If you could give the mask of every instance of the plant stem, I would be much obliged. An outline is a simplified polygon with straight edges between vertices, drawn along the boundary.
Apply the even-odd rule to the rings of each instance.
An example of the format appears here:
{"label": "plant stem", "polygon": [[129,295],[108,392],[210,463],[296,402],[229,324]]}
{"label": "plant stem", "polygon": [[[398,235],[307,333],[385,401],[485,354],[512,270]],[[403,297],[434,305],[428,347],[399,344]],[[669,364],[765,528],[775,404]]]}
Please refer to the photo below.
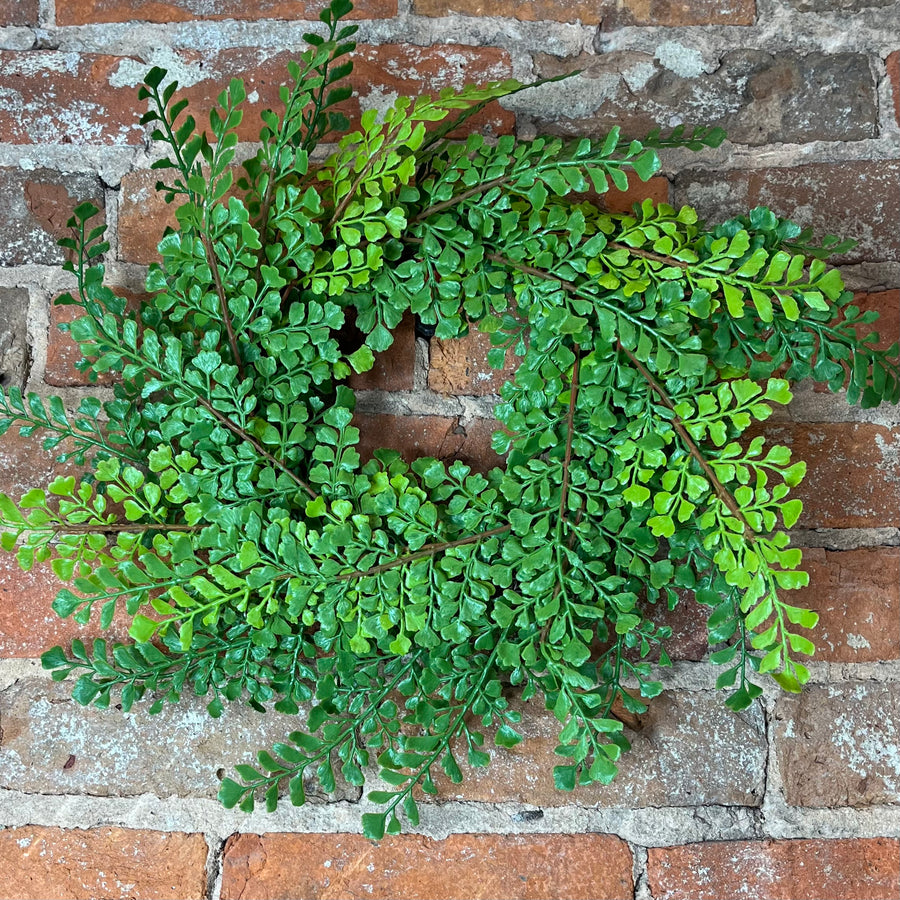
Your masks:
{"label": "plant stem", "polygon": [[563,477],[561,489],[559,516],[561,522],[566,520],[566,508],[569,486],[569,472],[572,456],[572,449],[574,430],[574,416],[579,385],[580,353],[580,348],[576,343],[575,348],[575,359],[571,377],[570,396],[566,424],[567,431],[565,452],[563,464]]}
{"label": "plant stem", "polygon": [[626,244],[617,242],[608,242],[607,247],[618,250],[620,249],[628,252],[629,254],[670,266],[678,267],[687,271],[690,267],[688,263],[638,248],[632,247]]}
{"label": "plant stem", "polygon": [[204,231],[199,235],[205,252],[206,258],[212,274],[223,320],[226,330],[231,351],[241,379],[246,378],[236,336],[228,307],[226,293],[222,282],[214,247],[208,233]]}
{"label": "plant stem", "polygon": [[[692,456],[700,466],[713,488],[716,494],[732,515],[743,524],[745,538],[755,542],[756,535],[730,491],[723,485],[689,434],[678,416],[674,415],[671,421],[673,426]],[[662,387],[634,354],[619,342],[618,349],[625,354],[663,404],[674,413],[674,404]]]}
{"label": "plant stem", "polygon": [[489,181],[475,185],[459,194],[425,209],[417,215],[412,221],[417,222],[423,221],[429,217],[461,203],[470,197],[486,192],[494,187],[508,183],[512,176],[501,176]]}
{"label": "plant stem", "polygon": [[420,550],[398,558],[390,562],[374,566],[366,570],[347,573],[337,576],[342,580],[346,580],[374,575],[414,560],[427,557],[446,550],[480,541],[482,539],[510,531],[511,526],[507,524],[450,542],[441,542],[424,545]]}
{"label": "plant stem", "polygon": [[155,531],[190,532],[200,531],[203,526],[192,526],[184,524],[150,523],[136,523],[84,524],[61,525],[53,528],[54,534],[109,533]]}

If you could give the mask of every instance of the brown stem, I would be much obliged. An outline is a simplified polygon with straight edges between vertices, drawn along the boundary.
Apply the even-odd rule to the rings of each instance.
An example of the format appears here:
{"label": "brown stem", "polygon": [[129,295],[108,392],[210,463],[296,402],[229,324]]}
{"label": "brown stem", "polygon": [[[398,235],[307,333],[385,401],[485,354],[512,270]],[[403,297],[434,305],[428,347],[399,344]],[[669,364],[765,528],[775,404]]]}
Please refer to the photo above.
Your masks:
{"label": "brown stem", "polygon": [[631,247],[625,244],[616,242],[609,242],[606,246],[615,249],[621,249],[627,251],[629,254],[664,264],[668,266],[674,266],[686,270],[690,268],[689,264],[678,260],[638,248]]}
{"label": "brown stem", "polygon": [[375,162],[389,153],[392,148],[391,142],[399,132],[402,125],[402,120],[385,137],[384,143],[378,153],[370,157],[352,184],[350,190],[338,203],[325,230],[330,233],[342,216],[347,207],[355,196],[358,189],[373,168]]}
{"label": "brown stem", "polygon": [[[716,494],[732,515],[742,523],[745,537],[749,540],[755,540],[755,532],[748,522],[732,494],[721,482],[701,452],[677,415],[672,420],[673,427],[680,437],[692,456],[698,463],[712,486]],[[634,354],[619,342],[618,347],[629,359],[664,405],[674,413],[675,406],[662,387]]]}
{"label": "brown stem", "polygon": [[312,487],[298,476],[283,462],[268,451],[251,435],[213,407],[211,403],[202,397],[196,396],[197,402],[213,415],[222,425],[255,449],[258,454],[266,459],[289,476],[297,485],[307,492],[312,499],[316,499],[318,495]]}
{"label": "brown stem", "polygon": [[[569,487],[569,471],[571,463],[574,431],[574,416],[579,383],[580,357],[580,348],[577,344],[575,348],[576,355],[571,378],[570,398],[566,422],[567,431],[565,455],[563,465],[563,474],[559,512],[560,523],[567,522],[567,503]],[[540,642],[544,643],[550,624],[548,620],[541,629]],[[552,600],[556,600],[562,588],[562,581],[558,579],[554,589]],[[585,509],[583,500],[575,522],[575,528],[579,523]],[[575,534],[574,528],[569,536],[568,545],[570,549],[574,546]],[[564,576],[568,568],[568,563],[563,559],[562,567]]]}
{"label": "brown stem", "polygon": [[414,560],[427,557],[443,551],[477,542],[482,539],[509,531],[511,526],[507,524],[476,534],[450,542],[441,542],[424,545],[420,550],[389,562],[375,566],[363,571],[355,571],[337,576],[342,580],[346,580],[364,577],[380,573]]}
{"label": "brown stem", "polygon": [[[745,536],[750,540],[755,540],[755,532],[746,519],[732,494],[725,488],[677,416],[672,419],[673,426],[709,480],[719,498],[732,514],[736,518],[743,524]],[[575,292],[579,289],[574,285],[542,270],[510,260],[498,254],[489,254],[487,258],[505,265],[512,266],[526,273],[559,283],[561,287],[571,292]],[[664,390],[636,357],[619,343],[619,348],[630,360],[667,408],[674,411],[674,405]]]}
{"label": "brown stem", "polygon": [[435,214],[457,205],[472,196],[488,191],[493,187],[507,183],[509,180],[509,176],[501,176],[492,180],[474,186],[459,194],[425,209],[416,216],[413,221],[420,222]]}
{"label": "brown stem", "polygon": [[493,253],[491,254],[486,254],[485,258],[503,265],[512,267],[527,274],[547,280],[555,281],[562,287],[571,292],[576,292],[579,290],[575,285],[547,272],[547,271],[512,260],[500,254]]}
{"label": "brown stem", "polygon": [[195,526],[160,523],[136,523],[92,524],[79,524],[65,525],[55,528],[55,534],[108,533],[155,531],[195,532],[200,530],[202,526]]}
{"label": "brown stem", "polygon": [[202,232],[200,236],[205,252],[208,264],[212,273],[215,287],[233,358],[239,372],[240,378],[244,380],[245,374],[236,337],[228,308],[226,295],[219,271],[218,262],[212,242],[207,233]]}
{"label": "brown stem", "polygon": [[268,181],[264,195],[260,200],[260,210],[256,228],[259,233],[262,246],[260,250],[256,269],[255,278],[258,288],[261,283],[261,268],[265,261],[265,248],[267,244],[266,234],[268,230],[268,223],[271,205],[274,182],[274,174],[270,169],[268,172]]}
{"label": "brown stem", "polygon": [[559,515],[561,522],[566,520],[566,509],[569,484],[569,471],[571,463],[574,426],[574,415],[579,384],[580,354],[580,348],[576,344],[575,351],[576,356],[571,377],[570,397],[566,423],[567,432],[565,454],[563,464],[563,478],[562,483]]}

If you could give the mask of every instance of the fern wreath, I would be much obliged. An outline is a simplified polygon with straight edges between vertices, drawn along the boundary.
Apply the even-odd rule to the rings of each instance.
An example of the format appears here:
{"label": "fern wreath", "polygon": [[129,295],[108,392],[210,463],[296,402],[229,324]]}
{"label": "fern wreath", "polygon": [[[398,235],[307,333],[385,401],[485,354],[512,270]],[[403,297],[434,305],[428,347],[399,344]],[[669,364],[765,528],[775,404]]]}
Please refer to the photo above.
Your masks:
{"label": "fern wreath", "polygon": [[[560,724],[554,781],[561,790],[612,779],[629,742],[623,722],[663,689],[655,668],[669,663],[656,611],[694,600],[711,608],[709,636],[728,706],[739,711],[761,694],[757,676],[770,674],[787,691],[801,690],[817,615],[783,598],[809,581],[787,536],[803,506],[790,492],[805,475],[805,463],[745,431],[791,398],[789,383],[810,376],[866,407],[900,398],[897,346],[883,351],[826,255],[847,248],[832,237],[817,245],[799,227],[762,208],[712,227],[699,222],[695,210],[646,201],[629,214],[611,214],[587,198],[659,171],[658,148],[716,146],[722,131],[703,128],[629,141],[614,128],[603,140],[453,138],[474,113],[525,86],[510,81],[398,101],[380,118],[368,111],[352,132],[343,114],[355,27],[341,24],[350,4],[337,0],[323,14],[325,29],[290,68],[280,113],[265,111],[257,155],[235,165],[245,86],[233,79],[201,131],[163,69],[151,69],[141,90],[154,139],[167,147],[158,188],[177,208],[177,227],[164,234],[146,282],[152,298],[136,313],[104,282],[105,226],[89,227],[95,207],[78,206],[66,240],[75,291],[61,300],[82,307],[70,329],[90,374],[119,373],[112,400],[86,399],[70,414],[60,399],[3,392],[1,428],[37,432],[76,470],[14,501],[0,497],[3,545],[25,568],[48,563],[64,583],[53,605],[58,614],[109,627],[118,608],[131,617],[131,643],[77,640],[42,657],[56,679],[75,674],[74,698],[105,708],[116,695],[125,711],[149,693],[155,713],[187,691],[206,696],[214,718],[228,700],[305,716],[304,725],[220,784],[220,801],[250,811],[259,796],[274,811],[282,784],[299,806],[311,779],[333,792],[338,775],[354,786],[377,774],[362,827],[372,839],[418,823],[417,796],[490,761],[485,734],[501,749],[521,740],[509,691],[549,708]],[[362,464],[348,375],[369,369],[409,311],[449,340],[476,328],[492,336],[489,362],[499,368],[510,348],[522,361],[500,391],[494,447],[507,463],[484,474],[426,457],[407,463],[391,448]],[[337,339],[350,310],[364,340],[348,354]],[[337,132],[345,134],[320,166],[310,156]]]}

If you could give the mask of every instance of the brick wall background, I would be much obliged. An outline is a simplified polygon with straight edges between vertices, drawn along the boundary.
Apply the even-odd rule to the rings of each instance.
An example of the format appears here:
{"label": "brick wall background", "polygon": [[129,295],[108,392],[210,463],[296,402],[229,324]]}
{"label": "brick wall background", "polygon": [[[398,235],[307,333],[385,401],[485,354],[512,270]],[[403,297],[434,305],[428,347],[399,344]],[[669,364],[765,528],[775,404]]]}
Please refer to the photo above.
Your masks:
{"label": "brick wall background", "polygon": [[[804,385],[786,414],[766,428],[810,462],[801,531],[813,580],[802,600],[822,614],[811,685],[797,698],[769,688],[757,706],[734,716],[714,692],[702,617],[691,608],[677,611],[668,691],[654,703],[615,784],[568,795],[555,792],[549,776],[553,725],[540,714],[526,720],[528,741],[511,751],[494,750],[495,765],[425,805],[419,834],[369,844],[358,835],[359,795],[350,789],[336,802],[249,816],[218,807],[213,774],[290,730],[290,723],[234,705],[216,725],[190,699],[159,717],[79,708],[41,672],[35,656],[76,632],[49,610],[56,586],[39,574],[22,575],[7,555],[0,557],[0,891],[2,897],[606,897],[663,900],[714,898],[896,898],[900,893],[900,416],[896,408],[862,412]],[[822,232],[853,236],[861,242],[843,261],[846,280],[883,318],[880,329],[893,341],[900,331],[900,2],[876,0],[360,0],[355,103],[362,109],[389,103],[396,94],[513,75],[525,79],[580,67],[579,78],[519,96],[481,121],[488,132],[600,134],[616,123],[638,136],[654,124],[721,123],[732,139],[714,152],[667,154],[664,173],[632,196],[611,199],[623,208],[642,195],[694,204],[711,219],[763,203]],[[55,242],[75,201],[92,198],[112,228],[111,281],[137,296],[168,211],[152,193],[154,149],[134,116],[135,85],[150,63],[175,71],[201,110],[229,76],[242,75],[255,107],[273,103],[285,63],[321,7],[312,0],[0,0],[0,367],[4,382],[62,396],[73,407],[84,392],[73,346],[54,327],[67,316],[50,301],[66,287]],[[485,366],[485,342],[476,336],[451,344],[417,338],[410,320],[374,372],[356,382],[368,440],[490,466],[491,396],[503,378]],[[9,435],[0,442],[0,489],[13,493],[43,481],[56,466],[34,441]]]}

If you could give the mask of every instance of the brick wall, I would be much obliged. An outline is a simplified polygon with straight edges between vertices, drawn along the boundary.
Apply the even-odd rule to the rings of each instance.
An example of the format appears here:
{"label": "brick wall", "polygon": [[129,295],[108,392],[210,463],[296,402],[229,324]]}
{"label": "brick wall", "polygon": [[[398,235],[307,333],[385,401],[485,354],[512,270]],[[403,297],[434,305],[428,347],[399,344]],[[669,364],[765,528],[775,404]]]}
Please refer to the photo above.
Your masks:
{"label": "brick wall", "polygon": [[[0,895],[6,897],[406,897],[739,898],[895,898],[900,895],[900,416],[895,408],[862,413],[830,395],[803,386],[786,414],[766,428],[810,462],[803,530],[812,582],[801,599],[822,617],[811,685],[796,698],[769,689],[755,707],[734,716],[714,693],[701,614],[681,608],[673,616],[675,665],[614,785],[559,795],[549,779],[553,723],[540,714],[526,720],[526,741],[459,786],[442,784],[437,804],[424,804],[420,833],[369,844],[358,835],[358,793],[349,788],[334,802],[247,816],[217,806],[213,774],[291,730],[284,717],[232,706],[215,726],[191,700],[159,717],[80,708],[42,674],[34,657],[76,631],[49,612],[54,586],[38,574],[22,575],[5,555],[0,561]],[[900,333],[900,3],[887,0],[383,0],[360,0],[355,110],[377,106],[399,94],[478,80],[584,70],[578,78],[518,97],[480,122],[488,132],[600,134],[617,122],[636,135],[656,124],[719,123],[732,141],[702,155],[670,153],[663,174],[633,196],[611,198],[619,209],[641,195],[695,204],[710,219],[763,203],[823,232],[854,236],[861,243],[845,258],[844,275],[865,304],[879,309],[892,340]],[[283,66],[322,4],[313,0],[0,0],[0,364],[4,380],[77,403],[84,390],[73,346],[54,328],[67,314],[50,303],[66,286],[55,241],[75,200],[92,198],[112,228],[111,280],[137,297],[168,210],[151,192],[153,150],[134,115],[134,85],[150,63],[176,70],[200,109],[233,74],[243,76],[257,108],[273,102]],[[478,336],[450,344],[419,338],[406,320],[390,353],[357,383],[363,425],[373,442],[489,466],[492,394],[503,378],[485,366],[485,344]],[[0,488],[13,494],[52,475],[56,464],[30,439],[7,436],[0,444]]]}

